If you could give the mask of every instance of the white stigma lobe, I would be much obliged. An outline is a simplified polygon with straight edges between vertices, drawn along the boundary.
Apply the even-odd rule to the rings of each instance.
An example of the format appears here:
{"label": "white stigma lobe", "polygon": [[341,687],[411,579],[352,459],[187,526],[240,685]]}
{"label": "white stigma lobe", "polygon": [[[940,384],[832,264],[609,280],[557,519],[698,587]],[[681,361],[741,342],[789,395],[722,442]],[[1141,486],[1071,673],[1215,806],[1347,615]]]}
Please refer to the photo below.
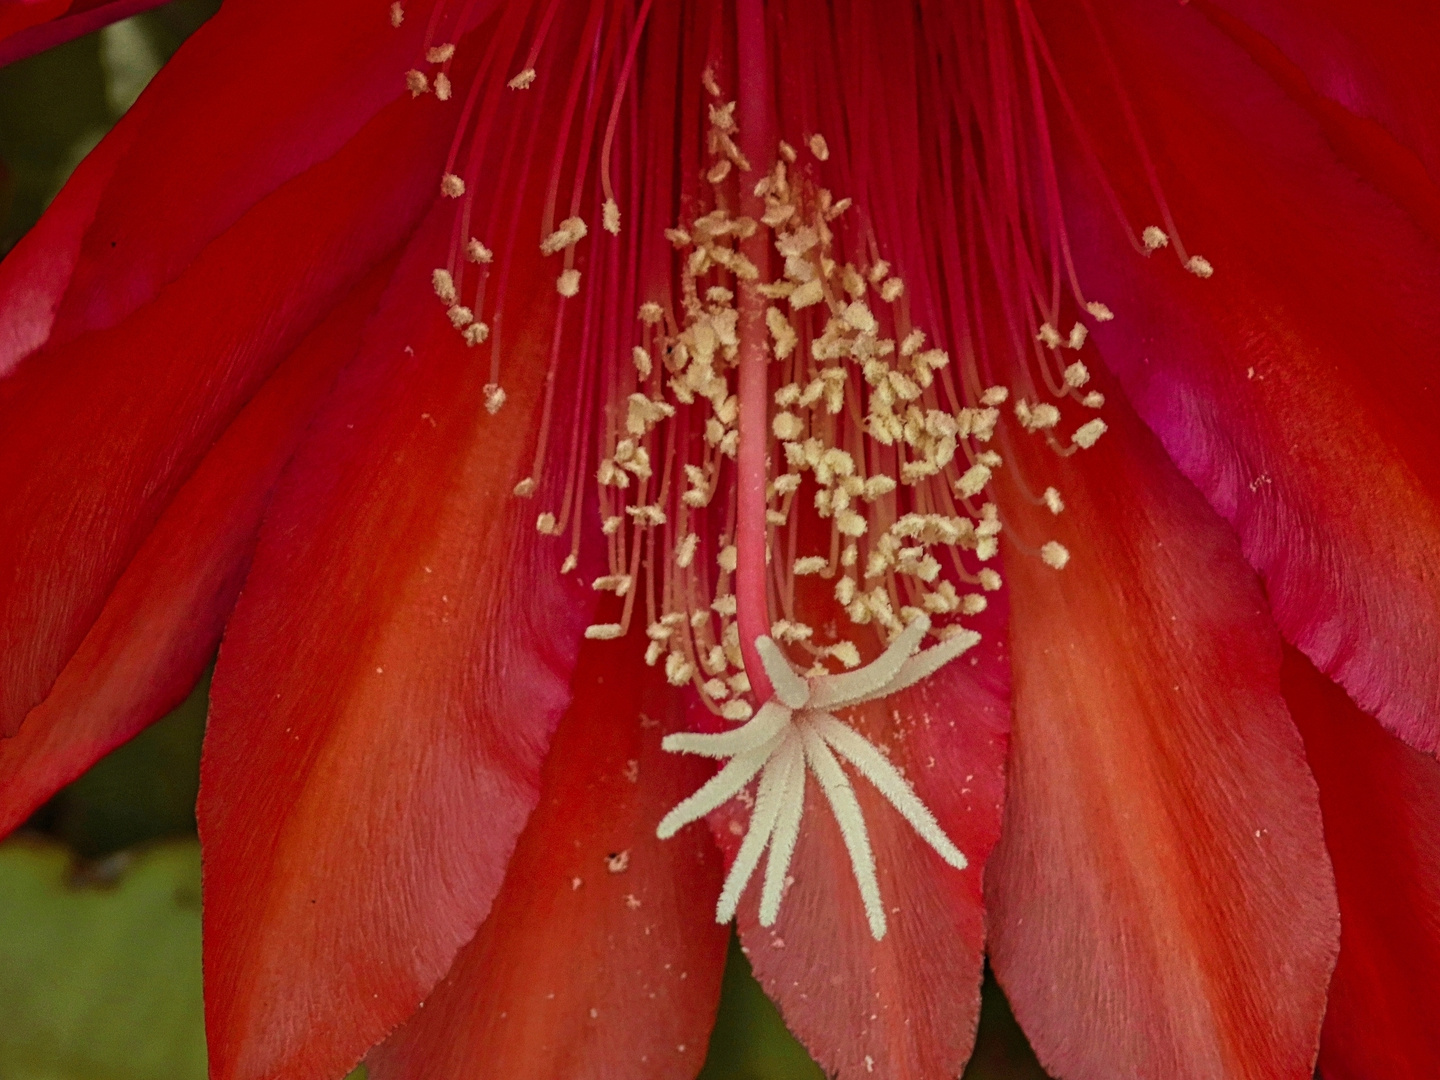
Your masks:
{"label": "white stigma lobe", "polygon": [[762,888],[759,915],[762,927],[775,924],[803,813],[807,769],[816,779],[831,808],[844,840],[873,938],[882,940],[887,928],[868,831],[854,789],[841,764],[842,759],[871,784],[948,864],[963,870],[968,863],[903,776],[874,745],[829,711],[881,699],[920,682],[977,643],[979,634],[960,632],[931,648],[915,652],[929,627],[929,618],[921,614],[872,663],[848,673],[805,678],[795,672],[778,646],[768,637],[757,638],[757,649],[776,693],[743,726],[718,734],[682,733],[665,737],[664,750],[729,760],[709,781],[667,813],[656,832],[664,840],[738,795],[758,774],[760,778],[749,826],[723,886],[716,912],[717,923],[729,922],[767,847],[769,852]]}

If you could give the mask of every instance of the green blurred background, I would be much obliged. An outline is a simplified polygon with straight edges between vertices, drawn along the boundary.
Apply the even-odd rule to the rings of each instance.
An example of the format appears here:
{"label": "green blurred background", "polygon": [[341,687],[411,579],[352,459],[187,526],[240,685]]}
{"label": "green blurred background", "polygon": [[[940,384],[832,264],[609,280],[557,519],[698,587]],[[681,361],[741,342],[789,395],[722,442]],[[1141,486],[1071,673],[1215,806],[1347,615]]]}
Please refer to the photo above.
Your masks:
{"label": "green blurred background", "polygon": [[[203,1080],[205,1073],[200,954],[200,868],[193,813],[208,686],[203,681],[182,706],[57,795],[21,833],[0,846],[0,1080]],[[165,59],[218,7],[218,0],[180,0],[0,71],[0,255],[9,250],[36,219],[75,166],[131,104]],[[823,1080],[823,1074],[789,1033],[732,942],[718,1019],[701,1080]],[[1045,1080],[996,985],[987,977],[977,1050],[964,1080]]]}

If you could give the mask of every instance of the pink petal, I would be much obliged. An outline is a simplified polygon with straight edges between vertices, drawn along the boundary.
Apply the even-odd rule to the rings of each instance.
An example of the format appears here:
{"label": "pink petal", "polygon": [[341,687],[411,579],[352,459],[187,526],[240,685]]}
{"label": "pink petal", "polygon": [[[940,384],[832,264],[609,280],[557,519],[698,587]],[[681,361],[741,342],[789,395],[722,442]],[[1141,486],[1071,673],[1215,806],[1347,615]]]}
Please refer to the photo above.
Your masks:
{"label": "pink petal", "polygon": [[[982,873],[999,831],[1008,722],[1003,639],[992,635],[972,652],[912,689],[852,711],[846,719],[890,756],[970,863],[964,872],[950,868],[867,782],[850,770],[875,855],[889,930],[881,942],[873,940],[841,834],[814,777],[807,778],[806,809],[778,922],[768,930],[758,925],[759,874],[740,905],[738,920],[743,944],[757,978],[779,1006],[788,1026],[826,1070],[848,1077],[875,1075],[903,1080],[958,1076],[971,1052],[977,1023],[984,940]],[[744,809],[733,802],[711,816],[715,834],[732,860],[749,818]]]}
{"label": "pink petal", "polygon": [[[1126,1],[1099,14],[1186,242],[1216,268],[1209,281],[1187,274],[1166,251],[1146,261],[1135,255],[1099,202],[1088,168],[1067,157],[1073,242],[1083,284],[1116,312],[1116,321],[1096,327],[1096,337],[1139,411],[1180,467],[1240,535],[1245,556],[1261,573],[1281,632],[1390,729],[1423,750],[1440,744],[1440,452],[1440,348],[1433,329],[1440,286],[1440,253],[1398,208],[1343,167],[1315,124],[1238,46],[1191,10]],[[1128,143],[1096,60],[1071,49],[1074,27],[1052,12],[1048,26],[1066,72],[1094,76],[1080,106],[1124,204],[1135,209],[1153,205]]]}

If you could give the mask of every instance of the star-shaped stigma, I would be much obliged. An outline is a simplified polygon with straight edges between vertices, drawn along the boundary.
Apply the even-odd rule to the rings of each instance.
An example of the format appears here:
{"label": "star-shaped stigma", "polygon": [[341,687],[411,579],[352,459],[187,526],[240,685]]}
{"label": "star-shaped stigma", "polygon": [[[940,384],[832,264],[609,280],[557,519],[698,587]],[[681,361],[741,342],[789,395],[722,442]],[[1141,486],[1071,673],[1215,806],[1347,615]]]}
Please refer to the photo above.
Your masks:
{"label": "star-shaped stigma", "polygon": [[931,622],[920,614],[875,661],[852,672],[806,678],[797,673],[773,640],[761,635],[756,645],[775,693],[741,728],[717,734],[685,733],[667,735],[662,744],[667,751],[730,759],[709,781],[675,807],[659,823],[656,834],[664,840],[739,794],[758,773],[760,778],[748,829],[722,888],[716,912],[717,922],[728,923],[767,846],[770,852],[761,893],[758,921],[767,928],[776,921],[803,814],[807,767],[813,773],[834,814],[848,852],[873,937],[882,940],[887,929],[868,832],[856,794],[838,758],[845,759],[878,790],[948,864],[963,870],[968,863],[906,780],[876,747],[830,711],[881,699],[921,681],[974,645],[980,635],[962,630],[935,647],[915,652]]}

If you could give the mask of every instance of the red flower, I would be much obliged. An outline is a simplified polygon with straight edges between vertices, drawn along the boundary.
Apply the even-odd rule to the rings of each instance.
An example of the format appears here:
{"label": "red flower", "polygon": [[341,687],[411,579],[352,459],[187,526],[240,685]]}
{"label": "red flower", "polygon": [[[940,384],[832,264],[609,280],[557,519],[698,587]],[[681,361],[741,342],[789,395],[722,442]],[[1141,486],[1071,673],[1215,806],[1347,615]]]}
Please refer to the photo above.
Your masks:
{"label": "red flower", "polygon": [[[1440,1064],[1433,984],[1440,960],[1440,505],[1434,308],[1440,279],[1439,17],[1417,4],[1400,13],[1264,0],[867,4],[812,1],[397,4],[231,2],[176,57],[0,268],[0,778],[3,829],[184,696],[220,642],[200,793],[211,1067],[217,1079],[338,1077],[368,1052],[372,1077],[693,1075],[715,1008],[731,911],[759,976],[818,1060],[846,1076],[955,1076],[971,1050],[984,948],[1044,1065],[1059,1077],[1310,1077],[1335,1078],[1433,1076]],[[716,777],[688,750],[727,760]]]}

